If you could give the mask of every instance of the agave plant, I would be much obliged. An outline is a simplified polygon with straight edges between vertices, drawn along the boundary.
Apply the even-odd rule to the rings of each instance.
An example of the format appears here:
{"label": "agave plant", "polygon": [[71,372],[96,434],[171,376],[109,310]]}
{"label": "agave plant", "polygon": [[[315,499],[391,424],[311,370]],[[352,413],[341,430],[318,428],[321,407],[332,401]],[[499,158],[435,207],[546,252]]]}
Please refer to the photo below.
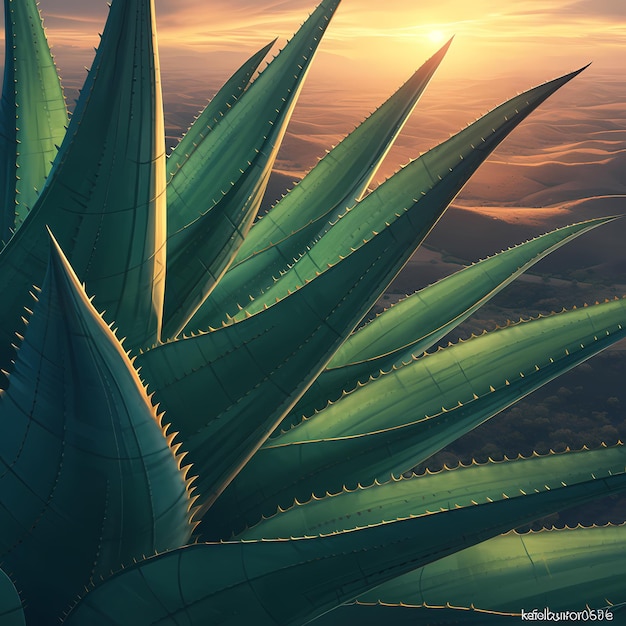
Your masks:
{"label": "agave plant", "polygon": [[624,526],[578,528],[519,535],[508,531],[557,510],[626,488],[624,446],[521,458],[403,477],[416,464],[535,389],[625,336],[626,310],[621,299],[515,324],[427,354],[426,350],[539,259],[574,238],[613,219],[597,219],[559,229],[477,263],[406,298],[365,325],[360,323],[478,166],[517,124],[578,71],[544,84],[505,102],[368,193],[368,183],[446,52],[447,45],[423,65],[396,93],[328,154],[262,220],[255,219],[285,129],[319,41],[340,0],[324,0],[266,69],[252,79],[269,46],[249,59],[220,90],[166,159],[152,0],[113,0],[101,43],[71,118],[34,0],[5,0],[7,49],[2,107],[2,250],[0,254],[1,474],[0,478],[1,624],[286,624],[405,623],[415,624],[498,623],[546,601],[554,609],[600,609],[623,602]]}

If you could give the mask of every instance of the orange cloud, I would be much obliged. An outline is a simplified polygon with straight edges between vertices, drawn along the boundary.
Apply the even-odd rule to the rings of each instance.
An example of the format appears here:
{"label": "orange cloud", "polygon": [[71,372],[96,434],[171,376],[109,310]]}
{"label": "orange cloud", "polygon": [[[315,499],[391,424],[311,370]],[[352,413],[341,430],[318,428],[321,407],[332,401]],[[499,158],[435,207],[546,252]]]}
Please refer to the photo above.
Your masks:
{"label": "orange cloud", "polygon": [[[623,0],[519,0],[514,3],[504,3],[500,0],[439,0],[435,3],[408,3],[404,0],[386,0],[382,3],[371,0],[345,0],[340,7],[321,47],[310,81],[325,84],[361,85],[387,91],[398,85],[441,45],[436,40],[456,36],[455,42],[440,71],[445,80],[471,75],[477,78],[514,73],[532,74],[535,82],[594,60],[594,71],[619,71],[626,42],[626,12]],[[177,68],[202,73],[215,72],[225,76],[250,54],[276,35],[283,44],[313,8],[316,0],[176,0],[156,0],[162,65],[172,71]],[[41,8],[58,63],[64,75],[89,64],[107,13],[104,3],[86,3],[80,0],[42,0]]]}

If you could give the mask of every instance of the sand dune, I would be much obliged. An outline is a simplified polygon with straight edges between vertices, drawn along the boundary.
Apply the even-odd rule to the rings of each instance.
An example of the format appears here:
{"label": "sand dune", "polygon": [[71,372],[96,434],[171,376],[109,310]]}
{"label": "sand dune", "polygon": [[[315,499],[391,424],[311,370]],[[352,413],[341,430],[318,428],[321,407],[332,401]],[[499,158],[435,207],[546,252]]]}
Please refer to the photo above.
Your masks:
{"label": "sand dune", "polygon": [[[483,209],[492,217],[497,216],[499,207],[511,207],[542,210],[538,212],[514,211],[515,222],[527,218],[533,224],[548,223],[557,215],[562,215],[571,209],[570,203],[577,200],[626,194],[626,92],[622,83],[611,78],[595,77],[577,85],[575,81],[567,87],[566,98],[557,94],[555,104],[548,102],[520,126],[502,145],[472,179],[458,199],[458,205],[472,210]],[[375,179],[379,182],[395,172],[398,167],[465,126],[458,119],[472,120],[464,112],[485,111],[490,89],[488,81],[483,81],[478,93],[466,86],[456,85],[448,92],[441,90],[429,99],[425,96]],[[337,115],[331,115],[333,126],[321,125],[319,113],[310,105],[300,113],[305,119],[293,125],[279,158],[280,170],[285,172],[297,164],[294,174],[301,175],[317,158],[322,155],[325,145],[339,140],[343,134],[332,135],[341,122],[347,130],[356,122],[355,114],[367,109],[363,105],[357,110],[340,105]],[[587,206],[593,206],[593,214],[598,204],[577,206],[577,217],[588,215]],[[500,218],[511,222],[511,213],[505,212]],[[334,102],[342,104],[340,95],[335,95]],[[606,199],[599,204],[608,206]],[[307,134],[298,136],[300,130]]]}
{"label": "sand dune", "polygon": [[585,152],[574,153],[566,152],[559,153],[558,157],[547,160],[538,157],[532,158],[523,163],[492,161],[485,164],[477,173],[463,194],[461,204],[471,204],[477,206],[486,206],[493,205],[543,208],[558,205],[578,199],[597,196],[618,195],[626,194],[626,179],[623,174],[626,170],[626,151],[613,152],[599,149],[593,153]]}
{"label": "sand dune", "polygon": [[[479,170],[457,198],[453,207],[432,234],[428,242],[462,259],[474,260],[557,226],[597,216],[626,213],[626,86],[621,77],[594,74],[591,67],[545,103],[517,128]],[[373,91],[365,84],[362,93],[344,91],[340,88],[317,88],[314,84],[306,86],[280,151],[265,203],[266,208],[321,158],[328,147],[337,143],[389,95]],[[501,78],[461,81],[450,85],[438,84],[435,78],[374,179],[379,184],[411,159],[449,137],[514,93],[508,86],[517,81]],[[615,282],[626,283],[622,244],[626,237],[626,220],[621,220],[608,228],[600,229],[569,245],[567,251],[554,256],[554,266],[562,270],[595,266],[614,275]],[[170,146],[182,134],[216,85],[169,76],[165,94],[166,121]],[[186,97],[178,97],[177,81]]]}
{"label": "sand dune", "polygon": [[[626,86],[621,75],[601,74],[591,66],[538,109],[506,140],[463,193],[459,202],[475,206],[523,206],[543,208],[574,200],[578,191],[582,197],[624,193],[623,154],[626,147]],[[532,86],[526,79],[508,76],[482,77],[447,82],[435,76],[376,178],[379,183],[408,161],[443,140],[520,90]],[[335,144],[391,94],[381,91],[374,80],[371,84],[364,82],[358,88],[309,82],[304,88],[278,160],[278,170],[299,177],[311,167],[330,145]],[[201,80],[177,64],[174,71],[169,65],[163,71],[164,96],[168,144],[171,148],[211,96],[228,76],[223,73],[207,71]],[[69,102],[73,100],[85,74],[81,71],[65,71],[64,80]],[[538,67],[536,84],[547,78]],[[585,168],[594,162],[607,171]],[[533,165],[537,169],[530,174],[522,168]],[[542,187],[552,189],[553,193],[545,193]],[[555,164],[574,166],[560,169]]]}

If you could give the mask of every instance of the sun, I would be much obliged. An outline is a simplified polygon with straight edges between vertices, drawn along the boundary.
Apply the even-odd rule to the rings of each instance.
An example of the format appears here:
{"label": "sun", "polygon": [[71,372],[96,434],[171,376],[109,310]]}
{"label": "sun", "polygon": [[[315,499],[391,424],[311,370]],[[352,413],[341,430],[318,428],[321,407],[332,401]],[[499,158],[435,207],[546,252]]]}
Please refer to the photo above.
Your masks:
{"label": "sun", "polygon": [[428,39],[432,42],[436,44],[439,44],[444,42],[445,38],[445,34],[440,30],[432,30],[427,33],[427,35]]}

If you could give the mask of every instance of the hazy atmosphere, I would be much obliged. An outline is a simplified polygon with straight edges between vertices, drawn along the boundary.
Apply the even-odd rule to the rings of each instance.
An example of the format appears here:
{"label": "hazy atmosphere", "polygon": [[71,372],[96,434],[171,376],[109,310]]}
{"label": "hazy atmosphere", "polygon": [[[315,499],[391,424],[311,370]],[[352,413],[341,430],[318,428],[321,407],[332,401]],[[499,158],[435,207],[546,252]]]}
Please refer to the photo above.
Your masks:
{"label": "hazy atmosphere", "polygon": [[[463,262],[473,261],[555,227],[594,216],[623,213],[626,202],[626,85],[623,78],[626,44],[626,5],[620,0],[529,0],[505,4],[495,0],[478,0],[470,6],[458,0],[444,0],[428,7],[407,4],[404,0],[343,0],[327,32],[302,93],[277,162],[267,204],[307,171],[328,147],[336,143],[398,87],[450,37],[455,36],[449,52],[377,176],[378,183],[408,161],[443,140],[515,93],[591,63],[590,67],[535,112],[504,142],[464,189],[427,242]],[[277,36],[274,52],[282,47],[316,3],[306,0],[263,2],[256,0],[179,1],[156,0],[168,143],[171,148],[204,104],[247,57]],[[40,7],[71,106],[90,63],[109,7],[103,2],[72,0],[44,0]],[[619,290],[626,281],[626,264],[622,253],[626,224],[622,219],[610,228],[599,229],[574,242],[537,266],[540,272],[593,277]],[[405,291],[437,277],[444,267],[434,267],[430,252],[422,249],[414,262],[427,261],[426,269],[402,284]],[[562,304],[576,305],[576,294]]]}
{"label": "hazy atmosphere", "polygon": [[[456,37],[441,67],[383,169],[382,177],[515,93],[592,62],[590,67],[521,126],[484,166],[457,202],[467,208],[505,207],[532,208],[532,221],[572,210],[611,212],[621,211],[615,197],[626,193],[623,178],[626,91],[622,74],[626,54],[626,5],[620,0],[529,0],[506,4],[492,0],[479,0],[470,6],[458,0],[443,0],[430,7],[410,6],[403,0],[345,0],[336,13],[306,84],[278,164],[281,171],[299,174],[309,168],[328,145],[336,142],[395,89],[451,36]],[[156,0],[167,124],[171,142],[187,127],[194,114],[246,57],[276,36],[276,51],[299,26],[304,12],[314,7],[309,0],[262,2],[255,0],[182,1]],[[73,99],[89,65],[108,10],[104,1],[44,0],[40,6],[69,100]],[[512,222],[525,217],[522,211],[487,212]]]}
{"label": "hazy atmosphere", "polygon": [[[340,6],[313,65],[277,163],[278,172],[269,191],[275,195],[314,164],[325,148],[337,142],[391,93],[450,37],[455,38],[444,62],[378,176],[378,182],[409,161],[515,93],[590,63],[585,71],[528,119],[494,154],[458,198],[445,220],[453,220],[462,208],[465,221],[476,222],[473,251],[446,226],[444,247],[470,260],[562,223],[595,215],[622,213],[625,198],[626,88],[623,78],[626,43],[626,5],[620,0],[529,0],[506,4],[492,0],[478,0],[470,6],[458,0],[444,0],[428,7],[407,4],[404,0],[345,0]],[[275,50],[282,47],[314,4],[308,0],[261,2],[254,0],[218,0],[213,2],[156,0],[169,146],[173,145],[205,102],[249,55],[276,36]],[[104,1],[46,0],[40,7],[70,103],[76,97],[109,9]],[[609,264],[616,283],[625,266],[617,256],[624,227],[619,226],[589,235],[571,246],[579,263]],[[504,230],[490,246],[491,231],[501,220],[513,226]]]}
{"label": "hazy atmosphere", "polygon": [[[427,5],[399,0],[389,0],[383,3],[372,0],[346,0],[340,7],[324,41],[314,72],[318,80],[365,81],[366,90],[372,81],[377,85],[393,85],[393,81],[400,80],[435,49],[437,45],[455,34],[457,41],[442,71],[443,76],[487,77],[517,72],[534,75],[534,71],[559,72],[593,61],[597,72],[617,71],[623,66],[626,35],[626,5],[620,0],[523,0],[513,3],[503,3],[496,0],[477,0],[469,4],[460,0],[445,0]],[[210,72],[228,72],[234,62],[278,35],[282,41],[293,33],[313,3],[308,0],[279,1],[219,0],[209,2],[194,0],[157,0],[156,5],[163,66],[168,70],[176,67],[177,59],[186,58],[185,70],[197,69],[201,75]],[[62,70],[78,63],[87,64],[107,13],[107,4],[98,0],[48,0],[40,5]]]}

